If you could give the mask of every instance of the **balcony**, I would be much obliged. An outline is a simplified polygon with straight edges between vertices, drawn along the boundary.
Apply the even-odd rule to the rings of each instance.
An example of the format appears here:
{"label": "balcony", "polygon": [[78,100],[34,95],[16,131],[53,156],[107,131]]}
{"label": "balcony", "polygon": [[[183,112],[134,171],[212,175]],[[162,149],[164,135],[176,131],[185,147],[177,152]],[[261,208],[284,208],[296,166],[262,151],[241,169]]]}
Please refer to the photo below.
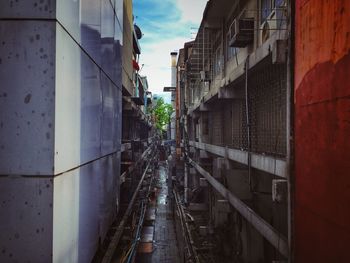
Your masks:
{"label": "balcony", "polygon": [[145,105],[145,92],[144,85],[141,78],[138,74],[135,74],[136,78],[135,85],[134,95],[130,98],[136,103],[134,104],[141,105]]}

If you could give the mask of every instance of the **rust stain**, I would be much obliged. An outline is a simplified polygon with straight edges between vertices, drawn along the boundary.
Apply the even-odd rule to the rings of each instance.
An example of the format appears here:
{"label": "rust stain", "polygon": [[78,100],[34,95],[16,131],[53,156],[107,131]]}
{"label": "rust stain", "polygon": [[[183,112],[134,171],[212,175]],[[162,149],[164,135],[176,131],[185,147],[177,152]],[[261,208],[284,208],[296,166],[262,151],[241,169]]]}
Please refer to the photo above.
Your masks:
{"label": "rust stain", "polygon": [[321,1],[317,0],[299,0],[296,3],[297,16],[296,14],[296,70],[295,81],[296,87],[298,87],[306,73],[310,71],[316,64],[328,61],[335,63],[348,53],[350,49],[350,1],[346,0],[325,0]]}
{"label": "rust stain", "polygon": [[348,249],[350,242],[350,212],[349,208],[350,198],[350,164],[349,160],[350,144],[350,83],[348,79],[350,75],[350,0],[297,0],[296,5],[295,104],[295,224],[295,250],[296,262],[349,262]]}

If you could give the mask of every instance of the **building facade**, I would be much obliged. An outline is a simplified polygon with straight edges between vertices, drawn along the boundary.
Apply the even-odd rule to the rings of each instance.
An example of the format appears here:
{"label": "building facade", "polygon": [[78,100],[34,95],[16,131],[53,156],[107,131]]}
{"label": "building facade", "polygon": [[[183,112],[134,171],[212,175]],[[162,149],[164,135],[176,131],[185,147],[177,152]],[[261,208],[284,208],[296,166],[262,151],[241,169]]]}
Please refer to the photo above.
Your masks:
{"label": "building facade", "polygon": [[[217,261],[226,262],[233,259],[239,262],[269,262],[290,259],[291,231],[289,174],[290,152],[289,139],[291,120],[288,110],[291,96],[289,62],[290,52],[289,46],[290,34],[290,1],[232,1],[210,0],[207,4],[200,27],[195,40],[185,44],[182,59],[179,63],[178,89],[180,89],[181,121],[184,128],[182,137],[188,162],[183,181],[185,201],[191,214],[195,219],[194,236],[198,235],[199,257],[204,258],[214,257]],[[211,250],[206,247],[207,243],[213,246]]]}
{"label": "building facade", "polygon": [[348,156],[349,144],[348,108],[349,86],[346,80],[349,70],[349,3],[345,1],[228,1],[212,0],[207,4],[196,39],[185,44],[178,61],[178,83],[180,107],[179,120],[181,124],[182,154],[187,159],[183,181],[183,198],[189,212],[194,219],[191,229],[200,261],[211,257],[220,262],[265,262],[348,262],[347,248],[350,241],[348,204],[350,200],[348,186],[350,181],[348,174],[349,168]]}
{"label": "building facade", "polygon": [[103,0],[95,1],[57,1],[53,0],[35,1],[2,1],[0,12],[0,76],[1,82],[0,115],[1,127],[0,146],[0,191],[1,209],[0,213],[1,249],[0,262],[87,262],[91,261],[114,219],[118,210],[121,143],[122,86],[123,2]]}

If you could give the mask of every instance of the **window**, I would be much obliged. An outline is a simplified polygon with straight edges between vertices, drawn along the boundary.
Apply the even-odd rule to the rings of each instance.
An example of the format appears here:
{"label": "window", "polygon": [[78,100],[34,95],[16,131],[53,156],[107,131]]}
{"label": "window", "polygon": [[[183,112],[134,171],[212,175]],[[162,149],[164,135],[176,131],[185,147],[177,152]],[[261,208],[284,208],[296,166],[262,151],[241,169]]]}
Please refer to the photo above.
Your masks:
{"label": "window", "polygon": [[274,8],[282,6],[285,0],[261,0],[261,23],[263,23],[267,18],[270,14]]}
{"label": "window", "polygon": [[270,14],[272,9],[272,2],[274,2],[274,0],[261,0],[261,23],[263,23],[267,18]]}
{"label": "window", "polygon": [[223,58],[224,54],[222,50],[222,45],[223,47],[222,40],[222,33],[221,31],[217,31],[214,36],[213,46],[213,75],[215,76],[221,73],[223,68]]}
{"label": "window", "polygon": [[223,65],[222,60],[222,50],[220,45],[216,50],[214,56],[214,74],[217,75],[221,73]]}
{"label": "window", "polygon": [[273,3],[274,1],[273,6],[274,7],[279,7],[283,5],[285,1],[286,0],[274,0]]}
{"label": "window", "polygon": [[231,37],[229,32],[226,37],[226,46],[227,48],[226,53],[227,61],[228,61],[235,57],[236,55],[236,48],[232,47],[230,47],[230,39]]}

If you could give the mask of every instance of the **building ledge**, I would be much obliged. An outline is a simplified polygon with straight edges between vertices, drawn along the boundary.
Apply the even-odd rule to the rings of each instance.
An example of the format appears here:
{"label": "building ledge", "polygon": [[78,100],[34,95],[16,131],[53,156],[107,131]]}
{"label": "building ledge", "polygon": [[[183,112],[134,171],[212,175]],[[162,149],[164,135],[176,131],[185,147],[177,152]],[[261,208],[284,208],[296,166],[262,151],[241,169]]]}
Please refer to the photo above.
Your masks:
{"label": "building ledge", "polygon": [[285,257],[288,258],[289,256],[289,248],[287,238],[266,221],[256,212],[250,207],[243,202],[235,195],[203,168],[193,161],[194,160],[189,159],[189,163],[207,180],[210,185],[226,199],[251,225],[273,246]]}
{"label": "building ledge", "polygon": [[[259,154],[255,153],[251,153],[251,166],[256,169],[264,172],[284,178],[287,178],[288,173],[287,172],[287,165],[286,160],[277,158],[276,157]],[[214,154],[245,165],[248,165],[248,152],[230,148],[224,147],[198,142],[190,141],[189,143],[192,147],[209,152],[210,153]]]}

